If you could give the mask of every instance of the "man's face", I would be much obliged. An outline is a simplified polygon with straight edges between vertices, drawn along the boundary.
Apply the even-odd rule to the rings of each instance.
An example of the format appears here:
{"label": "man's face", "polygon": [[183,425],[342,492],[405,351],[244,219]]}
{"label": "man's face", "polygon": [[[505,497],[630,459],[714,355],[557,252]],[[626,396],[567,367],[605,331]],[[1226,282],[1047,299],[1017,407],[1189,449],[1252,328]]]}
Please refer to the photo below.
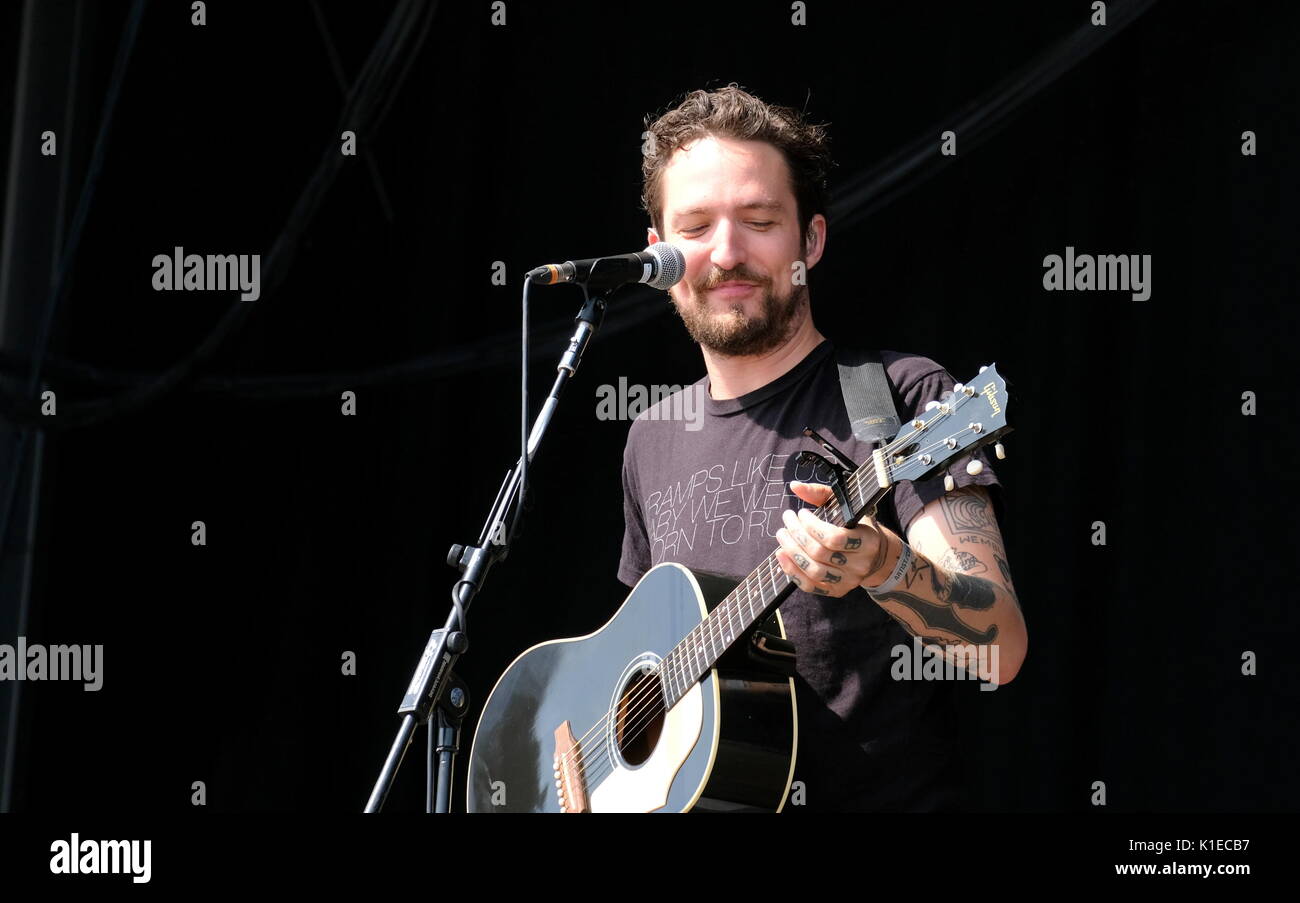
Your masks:
{"label": "man's face", "polygon": [[820,258],[824,243],[825,217],[813,217],[813,239],[804,249],[788,168],[779,150],[763,142],[707,137],[676,151],[661,176],[665,235],[650,231],[650,243],[662,238],[683,250],[687,266],[685,277],[669,293],[693,340],[726,357],[757,355],[783,344],[794,332],[807,314],[808,290],[806,284],[796,284],[794,262],[802,259],[810,269]]}

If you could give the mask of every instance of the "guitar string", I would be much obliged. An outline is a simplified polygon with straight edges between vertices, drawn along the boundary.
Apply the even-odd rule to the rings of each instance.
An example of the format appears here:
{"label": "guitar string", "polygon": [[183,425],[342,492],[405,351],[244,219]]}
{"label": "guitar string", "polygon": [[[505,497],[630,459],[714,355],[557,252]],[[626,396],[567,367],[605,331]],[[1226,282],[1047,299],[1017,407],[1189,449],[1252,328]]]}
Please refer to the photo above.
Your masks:
{"label": "guitar string", "polygon": [[[706,640],[710,645],[710,653],[714,639],[722,641],[725,649],[734,643],[734,633],[730,642],[726,642],[720,619],[713,616],[726,605],[728,624],[736,606],[730,604],[739,589],[744,588],[746,597],[750,597],[749,581],[758,576],[757,588],[761,600],[763,591],[760,571],[766,566],[768,579],[777,595],[793,582],[780,566],[779,562],[771,554],[729,594],[717,608],[696,625],[652,671],[647,672],[641,688],[618,707],[634,710],[623,718],[624,723],[632,722],[631,731],[624,731],[625,744],[634,741],[658,715],[665,711],[662,681],[648,678],[662,678],[662,666],[681,649],[691,647],[697,640],[699,644],[692,652],[704,650]],[[613,739],[608,726],[616,714],[611,708],[574,744],[575,753],[567,751],[560,756],[562,767],[567,770],[573,757],[588,744],[592,734],[606,726],[602,733],[602,740]],[[588,766],[585,755],[575,769],[588,785],[604,777],[616,766],[605,753],[597,759],[598,764],[608,766],[604,772],[599,772],[595,765]],[[916,427],[904,437],[899,437],[882,447],[881,451],[894,450],[904,447],[919,433],[931,428],[934,424],[923,422],[922,427]],[[817,513],[825,513],[843,520],[837,496],[817,509]],[[861,500],[866,501],[855,472],[845,480],[845,490],[853,490]],[[935,418],[934,422],[954,414],[970,397],[963,393],[951,405],[950,411]],[[908,457],[915,458],[947,444],[945,439],[918,450]],[[705,674],[695,675],[678,700],[684,697]],[[784,580],[784,586],[776,589],[775,578],[778,573]],[[743,602],[753,616],[753,599]],[[899,461],[889,466],[898,466],[905,462]],[[705,655],[705,661],[712,659],[712,655]],[[714,670],[710,665],[704,672]],[[700,627],[707,628],[701,633]]]}
{"label": "guitar string", "polygon": [[[628,702],[621,705],[622,709],[633,708],[632,713],[624,717],[624,723],[632,722],[631,731],[624,731],[626,744],[636,739],[658,715],[666,710],[663,704],[664,698],[660,691],[662,681],[645,680],[642,687],[630,697]],[[780,567],[779,562],[770,554],[767,559],[736,588],[745,587],[747,597],[749,593],[748,585],[751,578],[759,576],[758,585],[761,599],[762,588],[761,571],[765,566],[768,572],[767,576],[777,595],[792,582]],[[735,589],[723,602],[690,632],[686,638],[663,659],[661,666],[684,645],[690,646],[692,635],[697,634],[700,627],[711,627],[721,619],[714,618],[714,613],[731,601],[736,592]],[[588,784],[603,777],[617,765],[610,761],[608,754],[604,754],[596,761],[607,768],[602,772],[594,766],[588,766],[585,762],[579,765],[576,770],[585,777]],[[591,734],[609,722],[614,716],[614,711],[610,710],[592,726],[582,739],[575,744],[575,748],[580,750],[587,742]],[[842,516],[837,499],[831,499],[817,510],[838,517]],[[731,644],[726,642],[722,629],[719,625],[715,635],[711,629],[707,631],[710,635],[707,639],[711,644],[714,637],[724,641],[724,649]],[[856,481],[852,478],[846,481],[846,488],[854,488],[860,500],[865,501],[860,484],[856,487],[849,485]],[[920,455],[947,443],[942,441],[917,451],[913,455]],[[780,574],[784,579],[784,585],[780,590],[775,587],[775,574]],[[647,678],[663,676],[659,667],[643,676]],[[569,766],[570,754],[566,752],[562,757],[562,765]],[[693,676],[690,685],[691,689],[705,674]],[[612,739],[611,731],[607,729],[602,732],[604,740]],[[706,638],[701,632],[698,638],[702,644],[697,649],[703,650],[703,642]],[[750,608],[750,614],[753,615],[753,605],[751,600],[744,603]],[[925,428],[917,428],[906,439],[910,441],[911,436]],[[959,407],[959,403],[954,403],[952,413]],[[733,611],[729,610],[727,614],[728,622]],[[706,660],[713,660],[713,656],[706,656]],[[713,668],[705,668],[705,673]],[[690,688],[679,699],[684,697]]]}
{"label": "guitar string", "polygon": [[[660,691],[662,681],[645,680],[639,694],[634,693],[629,702],[620,706],[625,709],[631,706],[634,710],[630,716],[624,718],[624,722],[633,721],[631,732],[625,731],[626,743],[636,739],[661,712],[665,711],[663,704],[664,698]],[[765,566],[768,571],[768,578],[778,596],[781,591],[775,588],[775,575],[779,573],[784,578],[785,588],[792,582],[780,567],[779,562],[770,554],[761,566],[747,577],[724,601],[718,608],[728,603],[740,587],[745,587],[747,597],[749,593],[748,582],[756,576],[760,577],[758,584],[761,599],[762,585],[760,570]],[[700,627],[713,627],[718,620],[713,617],[714,611],[707,616],[661,661],[661,666],[680,649],[691,644],[687,642],[693,635],[698,633]],[[581,750],[590,738],[591,734],[609,722],[615,713],[610,709],[575,744],[575,750]],[[923,423],[923,427],[914,428],[912,433],[885,445],[883,450],[905,447],[917,433],[929,428],[933,425]],[[587,779],[585,784],[604,777],[606,773],[597,773],[597,768],[593,765],[588,773],[588,766],[584,761],[575,769]],[[830,500],[816,510],[838,517],[842,515],[836,498]],[[846,488],[854,489],[861,500],[865,501],[860,482],[857,486],[851,485],[857,482],[856,474],[852,474],[845,482]],[[970,397],[963,394],[961,398],[954,402],[950,411],[940,416],[951,416]],[[942,440],[932,445],[914,452],[911,457],[920,456],[942,445],[946,445],[946,441]],[[609,760],[608,755],[603,755],[596,761],[611,770],[617,766]],[[562,764],[568,769],[570,762],[571,754],[567,752],[562,755]],[[661,668],[657,668],[643,677],[662,677]],[[705,675],[701,674],[693,677],[690,684],[691,688]],[[610,730],[606,729],[601,733],[606,740],[613,738]],[[715,636],[720,640],[725,639],[720,625]],[[704,634],[698,635],[701,643],[698,649],[703,651]],[[750,609],[750,614],[753,615],[752,599],[745,603]],[[712,643],[712,630],[708,630],[711,635],[708,639]],[[729,621],[732,613],[729,609],[727,616]],[[904,462],[894,462],[894,467]],[[710,660],[712,656],[706,656],[706,660]],[[705,673],[713,668],[705,668]],[[935,423],[941,418],[935,417]]]}
{"label": "guitar string", "polygon": [[[760,599],[762,596],[762,572],[766,568],[766,575],[774,590],[774,595],[778,595],[793,582],[781,567],[771,554],[740,586],[744,586],[746,599],[742,600],[734,591],[703,621],[692,630],[692,635],[702,643],[705,637],[698,628],[704,627],[711,645],[715,638],[723,642],[724,650],[736,640],[733,634],[731,643],[726,641],[720,625],[719,609],[725,607],[728,611],[722,612],[729,624],[739,604],[744,604],[750,609],[749,615],[757,621],[754,611],[754,600],[750,598],[751,592],[749,584],[751,578],[757,578]],[[667,710],[663,693],[662,668],[646,674],[641,687],[629,697],[629,702],[620,704],[620,708],[624,709],[623,724],[629,726],[622,731],[624,738],[623,745],[635,741],[648,728],[653,720]],[[611,730],[605,729],[603,733],[602,741],[593,764],[588,765],[588,756],[583,756],[576,769],[578,776],[582,777],[586,786],[593,785],[617,767],[608,746],[614,737]],[[711,654],[712,647],[705,659],[711,665],[700,674],[690,674],[689,689],[679,696],[679,700],[694,689],[694,685],[712,668],[717,656]],[[838,518],[841,514],[837,500],[830,500],[827,504],[817,510],[823,512]],[[603,722],[608,722],[612,716],[612,711],[596,723],[585,737],[589,736],[596,729],[601,728]],[[563,763],[568,770],[571,755],[565,753]],[[777,573],[783,580],[783,586],[777,589],[776,584]],[[585,741],[577,746],[577,752],[585,752]],[[663,664],[667,664],[669,659],[680,646],[663,659]],[[669,695],[676,692],[668,685]],[[719,625],[716,631],[708,629],[715,625]],[[859,490],[857,498],[865,500]],[[627,714],[627,708],[633,709]],[[689,660],[694,660],[694,654]]]}
{"label": "guitar string", "polygon": [[[625,720],[634,722],[630,729],[624,731],[624,744],[629,743],[637,739],[660,713],[666,712],[663,695],[654,683],[647,683],[647,690],[638,701],[641,705],[635,715]],[[574,770],[583,778],[588,786],[603,778],[618,766],[610,760],[610,752],[605,745],[612,737],[612,733],[606,730],[594,765],[589,764],[590,757],[585,750],[573,755],[582,755]],[[789,579],[772,560],[764,563],[769,569],[769,579],[775,579],[779,575],[789,585]],[[685,698],[704,675],[699,675],[692,680],[690,686],[679,699]],[[569,765],[569,754],[566,752],[564,765]]]}
{"label": "guitar string", "polygon": [[[753,616],[753,595],[755,591],[762,597],[762,568],[766,565],[768,581],[772,581],[777,573],[790,582],[770,553],[762,564],[752,572],[703,620],[696,625],[664,658],[656,668],[644,677],[661,677],[663,664],[685,649],[689,652],[686,661],[693,661],[696,657],[695,653],[704,649],[704,643],[724,639],[720,625],[715,633],[712,628],[719,621],[713,616],[726,605],[728,620],[740,603],[748,607]],[[662,711],[662,697],[656,682],[647,680],[622,707],[635,709],[623,719],[625,723],[632,721],[634,733],[624,732],[628,739],[635,739],[644,729],[649,719],[655,717],[655,707]],[[587,743],[593,733],[608,724],[616,714],[611,708],[574,745],[579,748]],[[837,499],[831,499],[816,510],[833,518],[842,516]],[[748,601],[741,601],[737,593],[743,588]],[[562,764],[568,765],[569,753],[562,755]],[[702,675],[695,675],[688,686],[693,686]],[[607,738],[610,732],[607,728],[603,733]],[[750,587],[751,581],[756,581],[754,587]]]}

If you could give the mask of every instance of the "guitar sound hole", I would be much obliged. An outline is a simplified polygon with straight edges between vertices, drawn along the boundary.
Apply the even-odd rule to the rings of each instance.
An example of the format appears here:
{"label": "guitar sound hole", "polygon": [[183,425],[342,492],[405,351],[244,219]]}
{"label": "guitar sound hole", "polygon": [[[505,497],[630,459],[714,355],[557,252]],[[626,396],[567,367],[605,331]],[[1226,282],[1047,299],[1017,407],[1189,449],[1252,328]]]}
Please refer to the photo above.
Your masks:
{"label": "guitar sound hole", "polygon": [[656,673],[635,675],[625,688],[618,702],[616,740],[620,754],[629,765],[638,766],[648,759],[656,746],[663,727],[664,703]]}

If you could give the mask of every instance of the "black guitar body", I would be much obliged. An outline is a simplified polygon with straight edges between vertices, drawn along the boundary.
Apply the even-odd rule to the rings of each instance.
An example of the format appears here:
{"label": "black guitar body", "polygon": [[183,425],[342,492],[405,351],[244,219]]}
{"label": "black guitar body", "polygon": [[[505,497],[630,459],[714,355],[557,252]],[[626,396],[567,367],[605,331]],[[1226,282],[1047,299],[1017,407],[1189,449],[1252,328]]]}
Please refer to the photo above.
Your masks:
{"label": "black guitar body", "polygon": [[[522,653],[495,684],[479,719],[469,758],[467,809],[472,812],[642,811],[779,811],[788,796],[797,745],[797,717],[792,679],[794,656],[775,611],[741,636],[695,686],[666,711],[656,707],[658,678],[648,673],[737,585],[736,581],[666,562],[645,573],[611,621],[589,636],[544,642]],[[556,776],[557,743],[563,754],[566,781],[582,780],[580,792],[568,787],[567,809],[562,810]],[[566,747],[557,730],[577,743]]]}

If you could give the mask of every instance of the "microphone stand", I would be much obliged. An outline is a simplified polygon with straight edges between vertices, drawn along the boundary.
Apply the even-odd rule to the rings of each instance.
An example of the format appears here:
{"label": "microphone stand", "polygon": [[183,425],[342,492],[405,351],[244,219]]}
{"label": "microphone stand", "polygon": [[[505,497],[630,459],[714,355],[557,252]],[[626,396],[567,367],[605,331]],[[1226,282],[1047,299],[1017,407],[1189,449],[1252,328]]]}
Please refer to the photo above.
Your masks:
{"label": "microphone stand", "polygon": [[[468,648],[466,612],[482,586],[490,567],[508,556],[511,520],[507,515],[524,501],[518,497],[521,468],[526,464],[522,453],[514,468],[507,473],[475,546],[453,545],[448,554],[447,563],[463,573],[452,589],[452,608],[443,627],[433,630],[397,712],[403,720],[364,810],[373,814],[381,811],[417,726],[428,722],[428,749],[426,812],[449,813],[455,756],[459,749],[461,722],[469,704],[468,690],[452,669]],[[626,282],[623,266],[613,259],[597,260],[581,284],[585,304],[575,318],[577,324],[567,348],[558,363],[556,380],[530,431],[526,450],[527,462],[531,463],[559,403],[559,396],[578,367],[589,342],[602,323],[609,292]],[[589,292],[596,286],[604,292],[593,297]],[[436,732],[430,714],[437,708]]]}

